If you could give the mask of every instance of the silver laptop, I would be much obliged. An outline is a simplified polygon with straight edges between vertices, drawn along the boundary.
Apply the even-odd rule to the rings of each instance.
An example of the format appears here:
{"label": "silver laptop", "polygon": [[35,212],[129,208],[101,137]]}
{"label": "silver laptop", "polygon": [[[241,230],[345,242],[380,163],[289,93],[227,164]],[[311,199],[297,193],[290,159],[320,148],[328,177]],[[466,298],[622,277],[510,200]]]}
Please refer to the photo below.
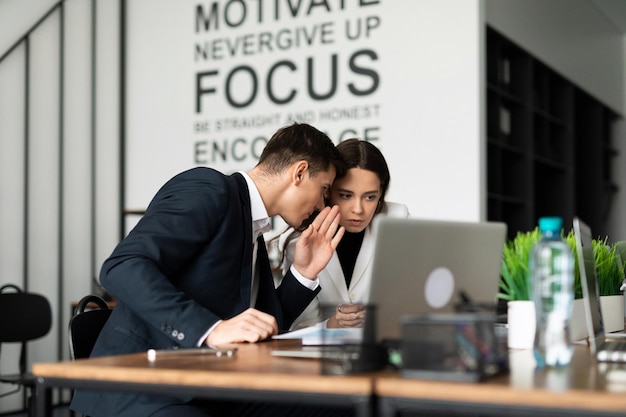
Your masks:
{"label": "silver laptop", "polygon": [[573,221],[573,227],[575,236],[577,253],[585,311],[585,315],[588,332],[588,339],[591,352],[596,355],[597,361],[610,362],[626,362],[626,340],[623,334],[606,334],[605,332],[599,296],[599,287],[592,243],[592,235],[590,227],[576,216]]}
{"label": "silver laptop", "polygon": [[372,278],[369,301],[376,306],[376,340],[399,340],[401,336],[401,318],[406,315],[435,312],[455,312],[461,307],[464,311],[477,308],[488,309],[495,312],[502,259],[502,252],[506,237],[507,225],[499,222],[460,222],[382,217],[376,218],[377,236],[374,252]]}

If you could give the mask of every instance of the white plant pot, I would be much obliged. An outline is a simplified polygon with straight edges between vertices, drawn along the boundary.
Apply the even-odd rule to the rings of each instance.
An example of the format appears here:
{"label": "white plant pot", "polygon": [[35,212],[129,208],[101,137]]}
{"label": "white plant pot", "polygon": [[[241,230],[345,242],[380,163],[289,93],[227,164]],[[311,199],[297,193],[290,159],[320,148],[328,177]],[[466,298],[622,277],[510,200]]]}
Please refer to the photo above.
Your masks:
{"label": "white plant pot", "polygon": [[[604,327],[606,332],[615,332],[624,330],[624,322],[625,318],[624,305],[624,295],[615,295],[613,296],[600,296],[600,302]],[[572,317],[570,322],[571,340],[574,341],[581,340],[587,337],[588,333],[587,329],[584,303],[582,299],[575,299],[573,305]]]}
{"label": "white plant pot", "polygon": [[576,341],[584,339],[588,336],[586,321],[585,310],[583,299],[574,299],[573,304],[572,313],[570,321],[570,338],[572,341]]}
{"label": "white plant pot", "polygon": [[600,300],[603,322],[604,322],[605,332],[615,332],[624,330],[624,295],[614,295],[612,296],[601,296]]}
{"label": "white plant pot", "polygon": [[535,377],[536,360],[532,349],[516,349],[510,351],[509,354],[510,381],[512,386],[516,389],[534,389]]}
{"label": "white plant pot", "polygon": [[508,310],[507,314],[508,318],[508,336],[507,334],[508,346],[511,349],[532,349],[534,344],[536,323],[535,318],[535,309],[533,301],[520,300],[516,301],[509,301],[507,304]]}

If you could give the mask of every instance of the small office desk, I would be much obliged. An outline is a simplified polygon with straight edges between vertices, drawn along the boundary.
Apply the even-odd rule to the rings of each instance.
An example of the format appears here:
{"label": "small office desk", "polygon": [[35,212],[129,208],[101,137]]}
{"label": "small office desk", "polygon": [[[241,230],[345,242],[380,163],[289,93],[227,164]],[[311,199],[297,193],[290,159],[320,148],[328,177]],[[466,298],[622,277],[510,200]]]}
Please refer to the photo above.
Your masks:
{"label": "small office desk", "polygon": [[401,378],[395,373],[381,373],[375,380],[374,394],[377,398],[379,417],[389,417],[400,415],[421,415],[431,413],[448,416],[472,415],[487,416],[583,416],[626,416],[626,383],[611,384],[606,381],[606,371],[615,369],[626,370],[624,365],[597,363],[586,346],[576,345],[572,362],[568,367],[556,369],[535,369],[531,350],[510,351],[511,370],[509,374],[498,376],[481,383],[461,383]]}
{"label": "small office desk", "polygon": [[132,391],[156,394],[178,395],[188,395],[196,397],[241,400],[259,400],[298,404],[306,403],[354,407],[359,417],[371,417],[373,413],[373,376],[364,374],[344,376],[320,375],[320,360],[283,358],[271,356],[272,349],[301,346],[299,340],[280,340],[253,344],[240,344],[234,357],[193,354],[168,354],[149,361],[146,352],[134,354],[52,363],[37,363],[33,365],[33,372],[37,377],[37,393],[36,416],[45,416],[45,400],[51,387],[82,388],[100,390]]}

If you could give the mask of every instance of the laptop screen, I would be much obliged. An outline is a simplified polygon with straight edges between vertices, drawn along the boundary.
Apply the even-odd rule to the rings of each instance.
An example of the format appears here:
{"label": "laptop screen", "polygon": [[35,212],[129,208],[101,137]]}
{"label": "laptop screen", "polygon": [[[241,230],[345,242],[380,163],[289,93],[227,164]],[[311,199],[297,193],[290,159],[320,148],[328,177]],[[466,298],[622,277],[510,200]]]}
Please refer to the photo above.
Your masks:
{"label": "laptop screen", "polygon": [[605,338],[605,334],[599,298],[599,287],[592,242],[592,236],[590,227],[578,218],[574,218],[573,222],[581,284],[585,309],[585,315],[589,338],[590,350],[595,353],[599,344],[603,342]]}
{"label": "laptop screen", "polygon": [[376,335],[378,340],[399,340],[401,333],[401,320],[403,316],[435,312],[452,312],[462,304],[469,302],[495,309],[499,284],[503,248],[506,236],[507,224],[496,222],[462,222],[379,217],[374,224],[377,230],[373,261],[369,302],[376,306]]}

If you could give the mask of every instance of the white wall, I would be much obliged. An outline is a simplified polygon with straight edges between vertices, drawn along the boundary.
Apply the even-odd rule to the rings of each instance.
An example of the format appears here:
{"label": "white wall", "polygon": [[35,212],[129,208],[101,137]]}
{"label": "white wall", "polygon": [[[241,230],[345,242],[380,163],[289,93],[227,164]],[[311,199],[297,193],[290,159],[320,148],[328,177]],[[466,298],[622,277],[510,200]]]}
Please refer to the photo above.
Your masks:
{"label": "white wall", "polygon": [[[49,1],[37,0],[3,0],[0,4],[0,57],[33,27],[28,43],[20,43],[0,64],[0,218],[0,284],[13,283],[46,296],[52,304],[53,326],[49,334],[33,343],[29,349],[29,363],[68,358],[67,331],[71,303],[92,291],[91,278],[97,276],[101,264],[118,241],[120,232],[119,149],[119,30],[120,2],[107,0],[93,2],[82,0]],[[17,372],[18,345],[4,345],[2,351],[2,372]],[[0,413],[21,408],[21,394],[1,398]],[[96,6],[97,31],[96,48],[92,48],[92,5]],[[0,393],[12,390],[12,386],[2,384]],[[94,51],[98,69],[93,73]],[[42,21],[47,12],[62,3]],[[61,82],[61,60],[63,60],[63,77]]]}
{"label": "white wall", "polygon": [[396,141],[382,147],[393,175],[388,200],[408,203],[412,217],[477,221],[486,219],[484,170],[486,166],[483,125],[484,121],[484,75],[482,69],[484,58],[483,47],[484,27],[481,1],[427,1],[411,2],[411,12],[392,4],[388,5],[398,11],[393,20],[395,39],[389,41],[398,57],[395,67],[385,68],[387,75],[397,81],[382,101],[400,103],[397,114],[385,133]]}
{"label": "white wall", "polygon": [[120,46],[120,20],[121,6],[120,1],[98,0],[96,4],[96,47],[94,78],[95,94],[94,123],[95,161],[93,183],[95,204],[93,218],[95,238],[94,245],[94,271],[90,278],[98,278],[101,264],[109,255],[119,240],[121,231],[120,170],[123,163],[119,159],[121,145],[120,106],[121,95],[120,82],[121,77]]}
{"label": "white wall", "polygon": [[[20,49],[4,60],[0,68],[0,89],[3,93],[0,97],[0,115],[11,114],[10,118],[2,117],[3,121],[0,126],[0,190],[2,201],[0,205],[0,270],[0,281],[3,285],[17,280],[21,286],[23,267],[22,261],[24,252],[23,219],[25,214],[24,207],[24,190],[21,185],[24,179],[24,171],[17,169],[20,165],[15,163],[24,159],[24,148],[22,142],[3,139],[3,138],[24,137],[24,127],[23,123],[24,103],[23,91],[24,81],[23,65],[24,59],[24,49]],[[19,355],[18,346],[5,344],[2,348],[0,359],[0,369],[4,372],[16,372]],[[13,395],[2,399],[0,406],[0,411],[15,409],[20,406],[21,397]],[[14,388],[10,385],[0,384],[0,394]],[[4,178],[15,178],[16,182],[6,182]]]}
{"label": "white wall", "polygon": [[[25,214],[28,222],[27,244],[28,282],[28,290],[47,295],[52,307],[52,315],[57,318],[61,316],[58,291],[59,285],[59,258],[58,245],[60,237],[60,225],[58,221],[60,213],[60,161],[58,157],[61,142],[60,131],[59,82],[49,82],[60,78],[59,66],[60,58],[59,53],[60,39],[58,35],[60,27],[60,19],[47,19],[33,35],[30,44],[30,72],[29,117],[28,123],[29,135],[29,145],[27,150],[29,162],[28,171],[28,208]],[[57,335],[62,324],[61,320],[53,320],[51,331],[46,342],[42,339],[32,344],[30,351],[32,357],[36,357],[40,360],[49,361],[57,359],[57,349],[50,349],[49,344],[58,339]]]}
{"label": "white wall", "polygon": [[[216,22],[207,31],[196,31],[194,25],[197,1],[179,1],[174,11],[169,0],[135,0],[128,3],[128,43],[127,209],[144,209],[155,192],[172,175],[196,165],[207,165],[225,172],[250,169],[258,160],[248,151],[255,138],[268,137],[280,127],[304,114],[306,121],[327,132],[336,143],[342,140],[342,133],[370,140],[381,148],[389,161],[392,177],[388,199],[405,203],[414,217],[471,220],[485,219],[484,190],[483,109],[482,38],[484,29],[480,0],[423,0],[346,2],[344,9],[333,3],[330,11],[318,6],[307,14],[303,6],[294,17],[279,7],[281,19],[274,19],[273,3],[266,3],[262,21],[257,20],[256,2],[248,3],[245,25],[228,28],[222,15],[227,13],[224,1]],[[242,108],[235,108],[226,98],[225,76],[238,65],[250,67],[259,78],[259,92],[254,102]],[[359,63],[377,72],[381,84],[375,92],[362,96],[350,93],[347,87],[352,82],[363,88],[371,81],[349,69],[350,56],[363,49],[375,53],[377,58],[361,57]],[[298,94],[288,105],[278,105],[267,99],[265,78],[272,65],[281,60],[292,62],[296,68],[292,72],[282,67],[280,80],[274,84],[283,97],[292,88]],[[207,158],[206,162],[194,162],[194,143],[201,142],[231,145],[240,138],[242,158]],[[299,44],[281,50],[272,43],[266,48],[256,48],[259,33],[277,38],[282,30],[309,34],[313,40],[310,45],[300,37]],[[330,58],[337,55],[338,89],[329,100],[310,99],[306,90],[307,75],[324,92],[330,80]],[[260,127],[217,129],[220,120],[272,115],[276,118]],[[215,71],[218,75],[203,82],[204,88],[215,87],[215,93],[203,95],[201,112],[197,114],[194,107],[195,75],[202,71]],[[330,120],[319,115],[328,110],[350,108],[354,106],[376,108],[375,115]],[[216,40],[225,40],[219,53],[203,59],[194,55],[195,47]],[[372,21],[371,31],[355,39],[348,39],[345,27]],[[248,80],[247,74],[241,76],[231,94],[245,96]],[[306,68],[309,57],[314,60],[314,73],[309,75]],[[249,36],[250,47],[246,53],[241,45],[244,36]],[[327,30],[326,43],[319,36],[323,24]],[[200,122],[210,127],[198,132],[193,129]],[[231,55],[226,45],[239,45]],[[240,15],[231,12],[233,20]]]}

